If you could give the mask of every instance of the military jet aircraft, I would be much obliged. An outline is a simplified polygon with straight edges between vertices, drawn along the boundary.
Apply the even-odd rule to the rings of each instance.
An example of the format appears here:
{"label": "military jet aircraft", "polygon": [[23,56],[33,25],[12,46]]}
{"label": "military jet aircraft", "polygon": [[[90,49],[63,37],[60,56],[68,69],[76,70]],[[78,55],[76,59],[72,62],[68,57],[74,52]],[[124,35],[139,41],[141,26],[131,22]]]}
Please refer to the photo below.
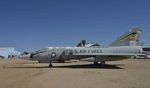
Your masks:
{"label": "military jet aircraft", "polygon": [[133,28],[120,37],[115,41],[111,44],[107,46],[102,46],[94,44],[90,44],[86,45],[84,40],[75,47],[47,47],[38,51],[35,52],[31,54],[30,59],[33,60],[44,61],[48,61],[50,62],[49,67],[52,67],[52,63],[53,61],[64,60],[79,59],[90,58],[90,57],[94,58],[94,64],[99,64],[98,62],[102,62],[100,64],[103,65],[105,64],[105,61],[113,61],[125,59],[129,58],[133,56],[144,56],[143,50],[141,46],[142,46],[143,43],[140,43],[139,41],[142,30],[142,28],[140,27],[135,27]]}

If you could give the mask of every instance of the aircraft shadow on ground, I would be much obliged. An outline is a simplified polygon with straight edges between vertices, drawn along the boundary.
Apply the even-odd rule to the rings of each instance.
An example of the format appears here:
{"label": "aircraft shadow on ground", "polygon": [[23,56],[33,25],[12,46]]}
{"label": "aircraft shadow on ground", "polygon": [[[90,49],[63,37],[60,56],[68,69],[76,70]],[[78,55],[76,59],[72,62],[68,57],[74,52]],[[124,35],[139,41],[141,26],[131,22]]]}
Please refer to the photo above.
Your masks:
{"label": "aircraft shadow on ground", "polygon": [[[65,68],[78,69],[84,69],[88,68],[97,69],[125,69],[118,66],[123,66],[123,64],[111,65],[107,64],[104,66],[98,65],[88,64],[84,64],[82,65],[71,65],[59,66],[55,66],[55,65],[51,68]],[[17,67],[6,67],[9,68],[15,68],[13,69],[18,68],[33,68],[31,69],[36,68],[50,68],[47,66],[23,66],[19,67],[15,66]]]}
{"label": "aircraft shadow on ground", "polygon": [[68,68],[79,69],[83,69],[81,68],[85,69],[87,68],[100,69],[125,69],[118,66],[121,66],[119,65],[112,65],[106,64],[105,66],[99,65],[88,64],[84,64],[82,65],[73,65],[59,66],[55,66],[52,68]]}
{"label": "aircraft shadow on ground", "polygon": [[[19,64],[36,64],[40,62],[22,62],[20,63],[16,63]],[[52,62],[53,63],[63,63],[61,64],[65,63],[63,64],[68,63],[74,63],[72,62],[64,62],[66,63],[62,62]],[[46,63],[44,62],[42,62],[39,64]],[[46,62],[47,63],[51,63],[50,62]]]}

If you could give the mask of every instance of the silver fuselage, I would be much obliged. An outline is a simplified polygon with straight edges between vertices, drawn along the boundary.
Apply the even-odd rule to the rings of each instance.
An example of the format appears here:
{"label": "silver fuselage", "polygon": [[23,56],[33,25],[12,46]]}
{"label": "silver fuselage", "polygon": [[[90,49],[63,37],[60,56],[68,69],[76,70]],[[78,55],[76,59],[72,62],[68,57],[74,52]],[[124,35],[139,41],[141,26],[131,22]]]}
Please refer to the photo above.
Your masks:
{"label": "silver fuselage", "polygon": [[[127,58],[129,56],[124,56],[120,57],[119,55],[126,54],[138,54],[142,52],[142,48],[139,46],[119,46],[117,47],[48,47],[35,52],[31,54],[31,60],[48,61],[48,60],[51,61],[63,60],[78,59],[86,58],[90,57],[94,57],[96,60],[115,60],[116,57],[116,60],[123,59]],[[116,55],[114,58],[113,54]],[[118,54],[118,58],[117,56]],[[112,55],[112,59],[111,58]],[[110,58],[107,58],[108,57]]]}

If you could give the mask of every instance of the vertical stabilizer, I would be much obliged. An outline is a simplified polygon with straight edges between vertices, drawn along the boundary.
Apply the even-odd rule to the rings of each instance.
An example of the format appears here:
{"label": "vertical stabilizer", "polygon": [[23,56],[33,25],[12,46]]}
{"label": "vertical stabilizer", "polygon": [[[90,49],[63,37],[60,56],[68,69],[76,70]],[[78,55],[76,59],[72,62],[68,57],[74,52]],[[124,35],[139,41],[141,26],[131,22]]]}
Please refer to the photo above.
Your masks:
{"label": "vertical stabilizer", "polygon": [[120,37],[115,41],[111,44],[108,46],[129,46],[131,41],[132,43],[134,41],[135,43],[139,42],[140,36],[141,36],[142,28],[143,27],[133,27],[133,28]]}

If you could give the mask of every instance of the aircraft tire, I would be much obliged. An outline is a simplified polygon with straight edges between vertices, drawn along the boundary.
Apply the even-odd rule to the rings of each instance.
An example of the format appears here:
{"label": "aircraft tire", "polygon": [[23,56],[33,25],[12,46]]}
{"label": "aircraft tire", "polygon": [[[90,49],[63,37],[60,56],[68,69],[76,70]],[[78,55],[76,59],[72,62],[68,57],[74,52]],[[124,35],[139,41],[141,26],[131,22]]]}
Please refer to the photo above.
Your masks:
{"label": "aircraft tire", "polygon": [[50,68],[54,66],[50,63],[49,66]]}
{"label": "aircraft tire", "polygon": [[98,62],[94,62],[94,65],[98,65]]}

